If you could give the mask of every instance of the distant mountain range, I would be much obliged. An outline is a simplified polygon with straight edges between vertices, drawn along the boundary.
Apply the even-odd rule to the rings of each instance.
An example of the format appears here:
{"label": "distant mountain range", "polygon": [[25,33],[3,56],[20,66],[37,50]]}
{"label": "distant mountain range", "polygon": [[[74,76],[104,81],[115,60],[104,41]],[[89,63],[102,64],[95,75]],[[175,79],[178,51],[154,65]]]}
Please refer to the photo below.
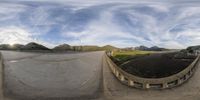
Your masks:
{"label": "distant mountain range", "polygon": [[119,48],[109,45],[102,46],[102,47],[94,45],[90,45],[76,46],[72,46],[68,44],[64,44],[60,45],[57,46],[52,49],[50,49],[40,44],[33,42],[27,44],[26,45],[18,44],[11,45],[7,44],[1,44],[0,46],[0,50],[40,50],[57,51],[99,51],[104,50],[108,51],[117,50],[135,50],[152,51],[162,51],[167,50],[169,49],[162,48],[155,46],[149,48],[145,46],[133,47],[123,48]]}
{"label": "distant mountain range", "polygon": [[69,44],[65,44],[59,45],[55,47],[52,49],[50,49],[40,44],[33,42],[27,44],[26,45],[18,44],[11,45],[7,44],[1,44],[0,46],[0,50],[41,50],[56,51],[93,51],[108,50],[116,50],[120,48],[118,48],[110,45],[102,46],[104,47],[94,46],[87,45],[85,46],[70,46]]}
{"label": "distant mountain range", "polygon": [[[176,57],[174,58],[185,58],[186,59],[191,58],[195,58],[197,53],[196,51],[200,51],[200,45],[196,45],[198,46],[190,46],[185,49],[180,50],[180,52],[174,56]],[[189,54],[188,55],[188,53],[189,53]]]}
{"label": "distant mountain range", "polygon": [[50,50],[50,49],[42,45],[32,42],[25,45],[19,44],[10,45],[8,44],[1,44],[0,46],[0,50]]}
{"label": "distant mountain range", "polygon": [[71,50],[73,48],[69,45],[67,44],[63,44],[58,46],[57,46],[53,48],[53,50],[62,51]]}
{"label": "distant mountain range", "polygon": [[196,50],[200,51],[200,45],[196,45],[198,46],[191,46],[185,49],[190,53],[194,53]]}
{"label": "distant mountain range", "polygon": [[42,45],[32,42],[30,43],[29,43],[23,46],[22,49],[23,50],[50,50],[50,49]]}
{"label": "distant mountain range", "polygon": [[169,49],[163,48],[161,48],[157,46],[154,46],[149,48],[145,46],[138,46],[140,47],[135,47],[135,50],[139,50],[148,51],[164,51]]}

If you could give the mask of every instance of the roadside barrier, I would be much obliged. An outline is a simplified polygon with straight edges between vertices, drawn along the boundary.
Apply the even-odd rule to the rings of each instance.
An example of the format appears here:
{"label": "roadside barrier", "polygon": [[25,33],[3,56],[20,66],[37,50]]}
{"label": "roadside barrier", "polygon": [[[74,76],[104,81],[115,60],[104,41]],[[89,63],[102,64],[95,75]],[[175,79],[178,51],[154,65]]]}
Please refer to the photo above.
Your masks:
{"label": "roadside barrier", "polygon": [[110,59],[106,53],[105,52],[105,57],[108,64],[113,74],[118,80],[124,84],[129,86],[132,87],[143,89],[160,89],[171,88],[180,85],[189,79],[195,71],[196,67],[198,66],[200,58],[200,55],[198,55],[195,59],[190,65],[180,72],[176,74],[167,77],[159,78],[144,78],[133,75],[126,72],[119,67]]}
{"label": "roadside barrier", "polygon": [[3,57],[0,51],[0,100],[4,100],[3,93]]}

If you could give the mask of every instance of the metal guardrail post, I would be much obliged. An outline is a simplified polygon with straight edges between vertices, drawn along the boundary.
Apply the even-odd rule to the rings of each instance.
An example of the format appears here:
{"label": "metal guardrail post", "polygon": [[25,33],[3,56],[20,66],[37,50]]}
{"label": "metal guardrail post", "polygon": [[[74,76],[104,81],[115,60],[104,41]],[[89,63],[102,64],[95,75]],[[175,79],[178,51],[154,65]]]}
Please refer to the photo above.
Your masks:
{"label": "metal guardrail post", "polygon": [[168,84],[166,83],[161,84],[164,86],[161,88],[168,88]]}
{"label": "metal guardrail post", "polygon": [[150,87],[149,83],[143,83],[143,88],[145,89],[149,89]]}
{"label": "metal guardrail post", "polygon": [[120,80],[123,81],[124,81],[124,77],[121,73],[120,75]]}
{"label": "metal guardrail post", "polygon": [[134,86],[134,82],[133,81],[129,79],[128,82],[129,86]]}

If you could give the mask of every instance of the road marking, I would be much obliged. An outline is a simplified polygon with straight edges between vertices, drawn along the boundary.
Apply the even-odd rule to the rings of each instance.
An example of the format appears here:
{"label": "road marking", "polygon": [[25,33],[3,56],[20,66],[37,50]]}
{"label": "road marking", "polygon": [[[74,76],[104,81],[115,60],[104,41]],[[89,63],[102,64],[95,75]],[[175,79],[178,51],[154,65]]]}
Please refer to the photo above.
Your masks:
{"label": "road marking", "polygon": [[32,59],[36,61],[49,62],[62,62],[75,60],[80,59],[78,58],[70,58],[68,59],[56,60],[46,60],[34,59]]}
{"label": "road marking", "polygon": [[90,79],[88,79],[82,83],[81,86],[85,85]]}
{"label": "road marking", "polygon": [[16,60],[13,60],[11,61],[8,62],[14,63],[19,61]]}

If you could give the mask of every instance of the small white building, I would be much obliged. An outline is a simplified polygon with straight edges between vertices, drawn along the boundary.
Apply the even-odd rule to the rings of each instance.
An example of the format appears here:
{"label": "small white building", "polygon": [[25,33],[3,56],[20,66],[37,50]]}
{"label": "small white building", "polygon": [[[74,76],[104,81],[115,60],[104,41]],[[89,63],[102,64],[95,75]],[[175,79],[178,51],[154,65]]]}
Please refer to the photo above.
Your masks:
{"label": "small white building", "polygon": [[196,55],[200,55],[200,50],[195,50],[194,53]]}

